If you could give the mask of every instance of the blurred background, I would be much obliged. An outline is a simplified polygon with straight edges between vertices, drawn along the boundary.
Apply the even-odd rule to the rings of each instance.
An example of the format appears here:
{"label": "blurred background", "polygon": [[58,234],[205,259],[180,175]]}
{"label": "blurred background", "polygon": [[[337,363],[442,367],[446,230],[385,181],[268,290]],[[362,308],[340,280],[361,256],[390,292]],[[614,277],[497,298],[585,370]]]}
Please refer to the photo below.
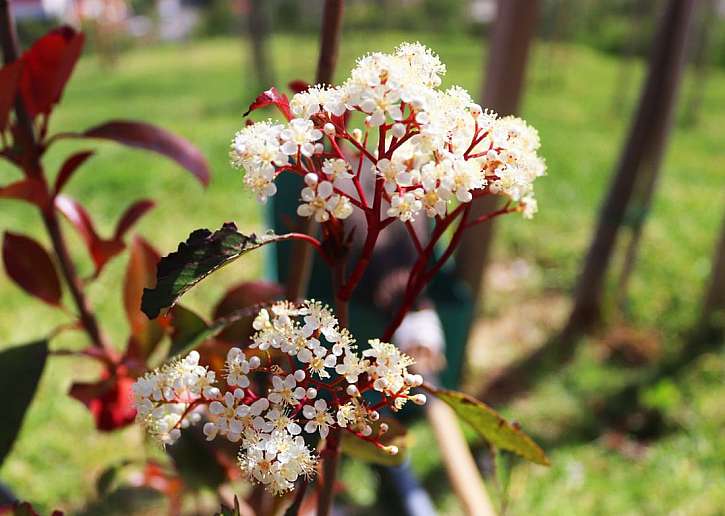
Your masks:
{"label": "blurred background", "polygon": [[[468,434],[493,499],[510,514],[722,514],[725,503],[725,360],[720,322],[712,323],[712,313],[722,309],[725,286],[715,267],[725,206],[725,1],[697,0],[685,36],[657,37],[657,27],[670,3],[664,0],[540,0],[518,8],[535,12],[530,31],[513,26],[513,40],[528,50],[508,58],[506,46],[494,47],[504,58],[497,68],[490,63],[498,9],[495,0],[347,0],[336,77],[345,78],[356,58],[368,51],[389,51],[402,41],[421,41],[438,53],[449,69],[443,85],[460,84],[487,108],[486,96],[505,104],[539,130],[549,175],[536,183],[540,212],[531,222],[512,216],[497,221],[466,355],[462,389],[491,402],[525,428],[546,449],[553,466],[545,468],[508,459],[493,466],[482,442]],[[99,232],[109,234],[121,210],[137,197],[156,196],[157,207],[138,228],[164,255],[195,229],[235,221],[243,233],[266,228],[262,209],[242,187],[242,175],[228,166],[228,142],[244,122],[242,114],[258,92],[274,84],[282,91],[290,81],[315,79],[322,0],[13,0],[23,47],[62,21],[83,28],[88,38],[84,56],[51,123],[51,131],[81,129],[115,117],[148,120],[184,136],[200,147],[212,165],[213,178],[207,191],[157,157],[106,144],[67,189],[94,213]],[[141,430],[134,426],[110,434],[97,432],[87,409],[66,395],[71,382],[96,379],[97,369],[73,359],[52,358],[19,439],[0,472],[0,479],[44,513],[53,508],[94,514],[99,475],[118,460],[144,456]],[[43,336],[63,316],[29,299],[0,272],[0,347]],[[600,208],[616,186],[617,172],[640,175],[628,202],[610,205],[621,217],[601,292],[592,293],[576,279],[600,253],[591,245],[611,220],[599,217]],[[429,427],[420,421],[413,428],[412,464],[443,515],[461,513],[448,487]],[[125,261],[116,259],[89,292],[110,335],[122,344],[126,324],[117,287],[123,276]],[[351,461],[344,464],[340,480],[355,487],[341,497],[361,515],[373,510],[380,480],[373,468]],[[259,254],[238,263],[189,296],[189,305],[207,315],[228,281],[261,276],[263,263]],[[8,202],[1,204],[0,231],[16,228],[42,239],[42,224],[34,207]],[[491,71],[505,73],[508,67],[524,69],[513,99],[491,93]],[[48,154],[49,169],[57,169],[61,158],[81,144],[72,141],[61,143]],[[658,46],[683,55],[680,65],[651,64]],[[93,267],[76,235],[67,231],[84,277]],[[627,147],[635,137],[649,154],[627,169]],[[0,182],[18,179],[15,170],[0,162]],[[648,70],[654,89],[641,96]],[[82,346],[65,335],[57,346]],[[666,95],[673,78],[679,78],[679,89]],[[596,303],[596,316],[573,307],[588,307]],[[645,117],[639,132],[631,128],[637,117]],[[669,137],[647,139],[671,127]],[[681,50],[665,47],[682,39]]]}

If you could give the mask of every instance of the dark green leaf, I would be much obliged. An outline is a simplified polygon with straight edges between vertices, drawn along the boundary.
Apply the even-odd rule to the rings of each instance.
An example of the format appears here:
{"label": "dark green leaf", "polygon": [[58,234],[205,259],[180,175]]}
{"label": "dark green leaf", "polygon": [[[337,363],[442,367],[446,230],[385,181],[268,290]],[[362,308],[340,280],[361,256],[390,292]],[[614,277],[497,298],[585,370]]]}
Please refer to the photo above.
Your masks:
{"label": "dark green leaf", "polygon": [[157,269],[157,282],[155,288],[143,290],[142,311],[151,319],[156,318],[162,310],[173,306],[179,297],[211,273],[240,257],[244,254],[265,244],[290,238],[285,235],[246,235],[239,233],[234,223],[225,223],[222,228],[213,233],[206,228],[194,231],[185,242],[181,243],[176,251],[161,259]]}
{"label": "dark green leaf", "polygon": [[26,411],[34,396],[45,365],[48,351],[46,339],[21,346],[11,348],[0,352],[0,392],[6,393],[2,424],[0,424],[0,466],[11,449],[21,427]]}
{"label": "dark green leaf", "polygon": [[202,425],[196,425],[184,431],[182,438],[175,442],[173,446],[167,446],[166,451],[173,459],[175,470],[180,476],[184,484],[188,489],[195,490],[206,488],[216,489],[227,480],[227,469],[222,461],[223,457],[233,464],[239,445],[225,440],[208,441],[202,431]]}
{"label": "dark green leaf", "polygon": [[101,497],[107,496],[111,492],[111,488],[116,482],[116,480],[121,469],[132,463],[130,460],[124,460],[114,464],[105,469],[98,477],[96,481],[96,491],[98,496]]}
{"label": "dark green leaf", "polygon": [[485,439],[494,446],[515,453],[532,462],[544,465],[549,465],[549,461],[544,452],[535,442],[516,425],[509,422],[486,404],[464,393],[425,386],[428,390],[451,407],[461,419],[468,423]]}

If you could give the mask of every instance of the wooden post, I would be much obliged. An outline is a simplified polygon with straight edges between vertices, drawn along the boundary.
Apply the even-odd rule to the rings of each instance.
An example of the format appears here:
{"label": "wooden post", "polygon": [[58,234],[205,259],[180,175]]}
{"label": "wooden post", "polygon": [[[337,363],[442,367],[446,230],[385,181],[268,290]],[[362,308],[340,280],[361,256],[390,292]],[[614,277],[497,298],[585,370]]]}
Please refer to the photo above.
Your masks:
{"label": "wooden post", "polygon": [[[487,58],[486,75],[482,90],[482,107],[492,109],[502,115],[516,114],[522,97],[526,66],[531,42],[534,36],[538,14],[538,0],[499,0],[497,15],[494,25]],[[456,255],[456,271],[458,276],[469,285],[476,303],[482,296],[482,281],[493,235],[493,223],[489,222],[472,227],[464,234]],[[472,220],[496,209],[498,199],[492,196],[485,196],[474,201],[470,216]]]}
{"label": "wooden post", "polygon": [[642,91],[639,104],[613,180],[600,212],[597,228],[574,293],[574,307],[564,332],[567,341],[580,332],[589,329],[600,320],[606,273],[614,250],[618,233],[623,223],[639,177],[647,177],[653,188],[665,150],[686,53],[686,41],[696,0],[669,0],[662,16],[650,59],[647,78]]}
{"label": "wooden post", "polygon": [[713,255],[712,270],[710,277],[710,282],[707,289],[701,314],[701,326],[705,334],[713,338],[713,340],[722,340],[725,333],[725,217],[723,217],[721,231],[717,246]]}
{"label": "wooden post", "polygon": [[274,85],[274,77],[272,61],[269,57],[267,45],[270,31],[268,12],[269,4],[268,0],[250,0],[249,5],[249,10],[247,18],[247,25],[252,53],[253,68],[256,75],[257,87],[260,91],[265,90]]}
{"label": "wooden post", "polygon": [[[624,221],[639,173],[654,181],[664,151],[678,85],[684,62],[687,35],[696,0],[669,0],[660,21],[649,63],[648,75],[643,88],[638,108],[615,175],[600,213],[597,229],[576,287],[574,306],[567,324],[559,337],[549,341],[544,346],[518,361],[495,377],[478,397],[492,404],[502,404],[530,388],[553,369],[571,357],[575,349],[576,337],[599,320],[604,287],[604,277],[613,252],[618,232]],[[653,191],[655,183],[649,183],[649,189]]]}

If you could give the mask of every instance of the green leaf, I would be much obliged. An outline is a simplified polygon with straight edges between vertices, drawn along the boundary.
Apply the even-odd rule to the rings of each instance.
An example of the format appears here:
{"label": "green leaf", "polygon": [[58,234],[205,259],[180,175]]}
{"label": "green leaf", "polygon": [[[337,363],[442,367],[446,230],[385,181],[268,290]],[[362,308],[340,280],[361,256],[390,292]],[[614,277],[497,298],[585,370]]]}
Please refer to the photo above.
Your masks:
{"label": "green leaf", "polygon": [[389,429],[379,440],[385,446],[397,446],[399,451],[396,455],[392,455],[382,450],[370,441],[366,441],[347,431],[343,431],[341,435],[341,448],[342,452],[356,459],[366,462],[384,466],[399,466],[405,461],[409,442],[409,437],[405,428],[401,423],[392,418],[387,418],[383,417],[373,425],[373,435],[377,435],[380,427],[380,423],[384,422],[388,425]]}
{"label": "green leaf", "polygon": [[177,304],[171,311],[171,323],[172,327],[171,338],[171,345],[168,352],[168,358],[177,355],[187,350],[191,352],[192,346],[195,347],[202,343],[209,328],[209,326],[203,318],[191,310]]}
{"label": "green leaf", "polygon": [[192,232],[187,240],[179,245],[177,251],[161,259],[158,265],[156,287],[152,289],[145,289],[142,300],[142,311],[151,319],[156,318],[162,310],[173,306],[178,298],[211,273],[235,260],[244,254],[265,244],[291,238],[286,235],[245,235],[238,232],[235,223],[225,223],[221,228],[213,233],[207,229],[202,229]]}
{"label": "green leaf", "polygon": [[26,411],[33,399],[46,362],[48,350],[46,340],[43,340],[4,350],[0,354],[0,392],[6,393],[2,422],[0,426],[0,465],[3,463],[19,433]]}
{"label": "green leaf", "polygon": [[426,385],[426,389],[450,406],[460,418],[469,424],[485,439],[494,446],[515,453],[532,462],[543,465],[549,465],[549,461],[544,452],[536,443],[515,424],[509,422],[486,404],[462,392],[440,389]]}

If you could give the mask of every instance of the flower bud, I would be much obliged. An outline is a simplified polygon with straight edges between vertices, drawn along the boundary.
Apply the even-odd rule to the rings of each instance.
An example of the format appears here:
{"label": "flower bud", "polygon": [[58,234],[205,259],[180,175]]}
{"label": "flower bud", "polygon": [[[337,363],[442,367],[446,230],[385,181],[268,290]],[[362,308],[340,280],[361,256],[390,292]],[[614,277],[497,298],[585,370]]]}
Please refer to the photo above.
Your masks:
{"label": "flower bud", "polygon": [[399,452],[399,448],[398,447],[394,445],[389,445],[391,446],[384,446],[382,449],[384,452],[392,456],[396,456]]}
{"label": "flower bud", "polygon": [[318,182],[318,178],[317,174],[311,172],[306,174],[304,178],[304,182],[309,186],[312,187],[316,186]]}
{"label": "flower bud", "polygon": [[425,112],[420,112],[416,114],[416,121],[420,124],[428,124],[430,121],[430,116]]}
{"label": "flower bud", "polygon": [[334,136],[336,132],[335,126],[332,123],[328,122],[329,123],[325,123],[323,129],[324,133],[328,135],[329,136]]}
{"label": "flower bud", "polygon": [[257,356],[252,356],[249,360],[249,364],[251,369],[255,369],[261,365],[261,361],[259,357]]}
{"label": "flower bud", "polygon": [[363,134],[361,129],[357,128],[354,128],[351,134],[354,140],[360,142],[362,139]]}
{"label": "flower bud", "polygon": [[365,437],[367,437],[371,435],[372,433],[372,427],[369,425],[365,425],[361,431],[361,434]]}
{"label": "flower bud", "polygon": [[386,423],[381,423],[379,427],[380,436],[386,433],[389,429],[389,425]]}
{"label": "flower bud", "polygon": [[324,146],[323,144],[318,142],[319,143],[315,143],[314,148],[314,152],[315,154],[319,154],[323,152],[324,150]]}
{"label": "flower bud", "polygon": [[303,370],[299,369],[294,372],[294,377],[297,382],[299,382],[303,381],[305,377],[305,373]]}
{"label": "flower bud", "polygon": [[370,413],[369,411],[369,417],[371,421],[377,421],[380,417],[380,416],[379,412],[375,411],[371,411]]}
{"label": "flower bud", "polygon": [[316,398],[317,394],[317,390],[315,388],[311,387],[307,389],[306,394],[306,395],[308,399],[312,399]]}
{"label": "flower bud", "polygon": [[391,131],[392,135],[397,138],[402,138],[405,134],[406,130],[406,126],[404,124],[400,123],[396,123],[392,125]]}
{"label": "flower bud", "polygon": [[427,399],[426,395],[421,393],[414,395],[409,398],[410,400],[411,401],[417,405],[423,405],[426,403]]}
{"label": "flower bud", "polygon": [[348,385],[346,392],[349,396],[353,397],[357,397],[360,396],[360,392],[356,385]]}

